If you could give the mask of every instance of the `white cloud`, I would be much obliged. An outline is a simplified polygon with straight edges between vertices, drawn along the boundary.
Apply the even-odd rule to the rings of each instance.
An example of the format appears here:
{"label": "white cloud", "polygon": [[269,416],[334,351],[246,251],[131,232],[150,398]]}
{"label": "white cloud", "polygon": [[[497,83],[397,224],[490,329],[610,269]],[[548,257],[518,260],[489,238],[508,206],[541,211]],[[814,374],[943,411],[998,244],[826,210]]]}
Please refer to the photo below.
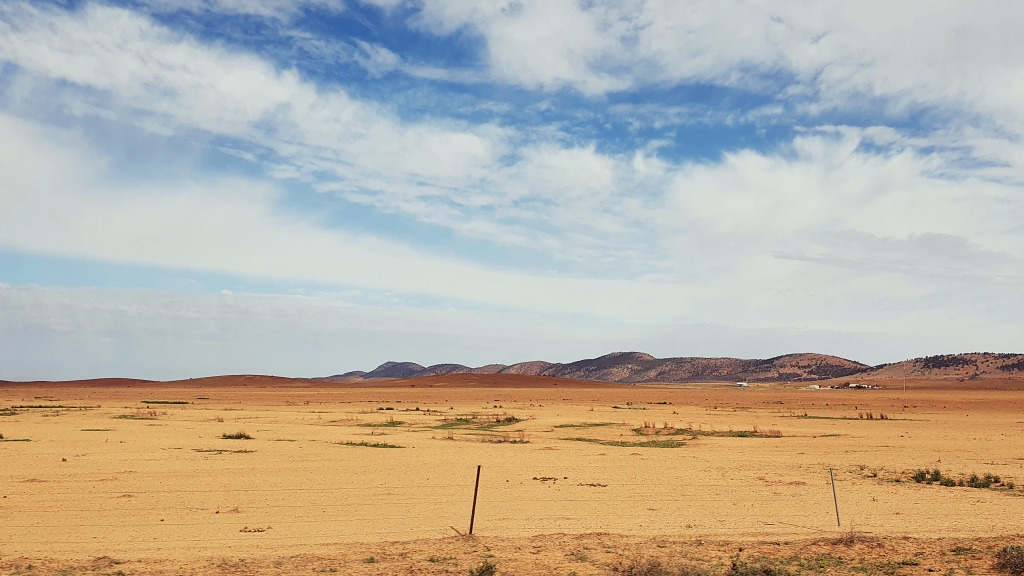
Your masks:
{"label": "white cloud", "polygon": [[356,57],[357,62],[374,77],[380,77],[387,73],[395,70],[401,65],[401,59],[393,52],[382,46],[365,42],[358,39],[356,43],[362,53]]}
{"label": "white cloud", "polygon": [[1011,0],[987,2],[982,5],[946,0],[923,5],[917,2],[892,2],[883,7],[869,3],[746,2],[739,0],[648,0],[640,3],[525,0],[493,3],[467,1],[425,0],[413,23],[440,36],[464,28],[479,35],[486,45],[488,69],[494,79],[526,87],[552,89],[568,87],[593,95],[659,84],[709,83],[773,93],[782,86],[786,97],[807,97],[810,110],[858,108],[866,98],[879,98],[895,113],[904,113],[918,106],[933,106],[973,116],[970,120],[992,126],[1009,124],[1017,135],[1024,133],[1024,61],[1024,38],[1017,32],[1024,15],[1024,5]]}
{"label": "white cloud", "polygon": [[543,2],[507,2],[485,3],[468,1],[448,2],[425,1],[415,21],[418,26],[439,34],[449,34],[460,28],[469,27],[483,36],[486,41],[486,55],[491,72],[495,78],[531,88],[556,89],[569,85],[591,95],[628,87],[629,82],[605,70],[609,60],[618,60],[607,38],[616,32],[610,29],[616,23],[608,21],[613,11],[583,10],[576,0],[551,0]]}
{"label": "white cloud", "polygon": [[[13,3],[5,9],[8,31],[0,42],[0,57],[16,64],[29,75],[77,84],[99,92],[112,103],[101,109],[164,135],[199,130],[275,153],[267,168],[272,175],[306,181],[354,201],[449,228],[468,237],[556,254],[567,261],[620,265],[628,273],[641,273],[662,257],[645,247],[655,241],[652,223],[661,222],[671,239],[684,221],[686,231],[701,230],[733,243],[751,229],[761,238],[817,229],[827,222],[884,237],[939,233],[965,237],[1002,250],[1008,241],[991,237],[1007,225],[981,228],[975,222],[1005,222],[1006,205],[1018,205],[1011,190],[972,177],[969,182],[927,177],[948,164],[948,159],[913,152],[929,142],[904,142],[890,129],[874,129],[833,139],[811,134],[793,141],[794,162],[782,155],[737,150],[719,164],[672,166],[654,156],[611,156],[585,144],[568,147],[543,139],[524,146],[515,130],[491,125],[469,125],[441,120],[405,123],[384,107],[353,99],[340,88],[324,89],[251,55],[203,44],[124,10],[92,5],[77,13],[47,11]],[[521,4],[502,8],[474,3],[425,4],[420,19],[440,31],[505,19],[537,18],[536,10],[581,11],[577,3]],[[669,34],[656,27],[685,25],[701,35],[690,39],[704,51],[725,40],[711,33],[727,19],[713,3],[688,12],[652,3],[643,6],[650,19],[659,16],[643,34]],[[1017,162],[1024,147],[961,132],[950,136],[950,145],[970,141],[1000,161]],[[728,69],[755,56],[770,61],[757,44],[731,47],[740,52],[708,66]],[[627,21],[624,14],[603,6],[582,16],[606,23],[578,24],[589,29]],[[868,141],[882,144],[892,152],[856,153],[854,148]],[[659,218],[658,207],[669,206],[671,218]],[[675,80],[698,73],[676,71]],[[742,11],[731,18],[753,18]],[[528,44],[546,47],[543,39]],[[78,102],[77,91],[66,98]],[[1001,173],[1011,176],[1013,164]]]}
{"label": "white cloud", "polygon": [[1024,209],[1020,187],[1010,187],[965,175],[952,179],[932,175],[947,160],[938,152],[925,153],[912,146],[871,152],[861,146],[878,138],[877,131],[848,129],[833,131],[827,129],[797,137],[790,146],[766,155],[745,150],[727,155],[721,164],[688,164],[676,173],[669,196],[665,227],[671,227],[670,219],[682,218],[685,224],[679,229],[732,245],[775,246],[782,250],[798,250],[823,232],[850,229],[888,238],[935,233],[971,238],[986,248],[1024,257],[1018,238],[1015,210]]}
{"label": "white cloud", "polygon": [[89,4],[80,14],[46,11],[16,3],[6,8],[7,33],[0,43],[0,58],[17,65],[29,73],[102,91],[116,106],[143,116],[134,122],[147,128],[153,122],[162,130],[199,130],[264,146],[308,171],[327,171],[359,187],[401,187],[424,180],[449,187],[481,176],[504,150],[502,130],[486,126],[471,130],[458,126],[401,123],[386,109],[352,99],[341,88],[323,92],[291,71],[279,71],[260,58],[208,45],[170,31],[128,11]]}
{"label": "white cloud", "polygon": [[[127,185],[109,177],[101,168],[109,163],[68,134],[0,114],[0,210],[0,245],[23,251],[185,269],[223,272],[246,277],[311,281],[434,296],[446,300],[478,302],[509,308],[586,313],[601,317],[661,315],[680,305],[654,310],[653,302],[670,303],[678,288],[656,284],[562,278],[494,269],[468,262],[436,256],[398,242],[327,228],[313,220],[279,211],[280,190],[262,182],[236,178],[215,178],[199,183],[187,180]],[[68,166],[68,170],[53,170],[54,165]]]}
{"label": "white cloud", "polygon": [[155,12],[171,13],[175,12],[208,13],[216,13],[230,15],[242,15],[276,19],[283,21],[290,21],[306,9],[324,10],[332,12],[338,12],[344,9],[344,2],[340,0],[141,0],[142,5]]}
{"label": "white cloud", "polygon": [[886,238],[849,230],[822,234],[820,243],[811,254],[783,256],[846,268],[856,272],[882,272],[919,275],[941,280],[948,279],[981,284],[1002,284],[1009,288],[1024,288],[1024,259],[1001,252],[980,249],[962,237],[940,234],[916,234],[900,239]]}

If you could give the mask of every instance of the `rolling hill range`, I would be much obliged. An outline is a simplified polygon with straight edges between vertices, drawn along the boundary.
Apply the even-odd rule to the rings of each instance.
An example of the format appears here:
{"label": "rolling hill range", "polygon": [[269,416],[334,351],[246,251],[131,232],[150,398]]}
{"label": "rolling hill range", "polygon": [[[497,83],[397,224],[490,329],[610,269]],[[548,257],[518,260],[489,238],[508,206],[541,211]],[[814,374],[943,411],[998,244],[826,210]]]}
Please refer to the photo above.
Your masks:
{"label": "rolling hill range", "polygon": [[890,364],[882,364],[858,376],[862,378],[885,379],[907,378],[922,379],[950,379],[963,380],[996,379],[1024,379],[1024,354],[976,353],[941,355],[918,358]]}
{"label": "rolling hill range", "polygon": [[531,361],[509,365],[493,364],[475,368],[458,364],[439,364],[425,367],[411,362],[387,362],[368,372],[352,372],[324,378],[329,381],[353,381],[375,379],[404,379],[453,374],[513,374],[625,383],[753,382],[810,382],[840,378],[863,380],[905,378],[951,379],[962,380],[990,378],[1009,379],[1024,379],[1024,354],[977,353],[931,356],[873,367],[862,363],[834,356],[810,353],[789,354],[767,359],[709,358],[695,357],[658,358],[642,352],[617,352],[595,358],[566,363]]}

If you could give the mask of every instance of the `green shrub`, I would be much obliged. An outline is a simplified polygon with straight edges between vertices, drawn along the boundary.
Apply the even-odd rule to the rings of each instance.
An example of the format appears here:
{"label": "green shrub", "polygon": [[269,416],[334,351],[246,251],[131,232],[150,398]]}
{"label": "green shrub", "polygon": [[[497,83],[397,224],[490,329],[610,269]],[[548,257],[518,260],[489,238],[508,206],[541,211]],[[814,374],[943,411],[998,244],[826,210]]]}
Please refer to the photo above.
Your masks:
{"label": "green shrub", "polygon": [[967,487],[984,489],[1002,485],[1009,489],[1013,489],[1012,482],[1004,485],[1000,476],[992,473],[985,473],[983,476],[973,473],[966,478],[962,477],[958,479],[943,475],[939,469],[926,470],[922,469],[918,469],[912,474],[911,478],[914,482],[930,484],[937,483],[942,486],[951,487]]}

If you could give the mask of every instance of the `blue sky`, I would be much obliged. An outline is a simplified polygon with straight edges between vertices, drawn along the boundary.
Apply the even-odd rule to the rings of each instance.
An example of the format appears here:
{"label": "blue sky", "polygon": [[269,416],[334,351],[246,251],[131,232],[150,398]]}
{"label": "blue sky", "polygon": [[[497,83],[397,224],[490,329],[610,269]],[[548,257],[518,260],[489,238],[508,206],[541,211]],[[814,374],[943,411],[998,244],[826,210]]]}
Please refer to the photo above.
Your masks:
{"label": "blue sky", "polygon": [[1024,350],[1024,37],[1024,6],[1014,2],[771,2],[712,1],[247,0],[11,1],[0,6],[0,380],[125,376],[164,379],[227,373],[315,376],[373,367],[386,360],[479,365],[530,360],[569,361],[623,349],[663,356],[765,357],[803,351],[830,353],[874,364],[930,354]]}

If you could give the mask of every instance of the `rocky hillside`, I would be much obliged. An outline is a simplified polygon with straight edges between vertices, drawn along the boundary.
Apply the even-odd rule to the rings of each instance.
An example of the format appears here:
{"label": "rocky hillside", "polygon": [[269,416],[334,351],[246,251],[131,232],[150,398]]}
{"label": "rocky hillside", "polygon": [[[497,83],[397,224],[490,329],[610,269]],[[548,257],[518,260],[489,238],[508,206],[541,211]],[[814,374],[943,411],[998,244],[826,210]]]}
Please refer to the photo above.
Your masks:
{"label": "rocky hillside", "polygon": [[861,379],[942,379],[971,380],[995,378],[1004,379],[1024,379],[1024,354],[976,353],[964,353],[923,357],[890,364],[884,364],[857,376]]}
{"label": "rocky hillside", "polygon": [[871,369],[867,365],[837,357],[819,354],[793,354],[767,359],[705,358],[689,357],[660,359],[641,352],[618,352],[595,358],[562,364],[539,361],[526,362],[510,365],[490,365],[474,368],[457,364],[440,364],[427,367],[407,362],[388,362],[367,373],[350,372],[339,377],[384,378],[410,378],[458,373],[499,374],[512,374],[633,383],[733,382],[738,381],[765,382],[812,381],[855,375]]}

